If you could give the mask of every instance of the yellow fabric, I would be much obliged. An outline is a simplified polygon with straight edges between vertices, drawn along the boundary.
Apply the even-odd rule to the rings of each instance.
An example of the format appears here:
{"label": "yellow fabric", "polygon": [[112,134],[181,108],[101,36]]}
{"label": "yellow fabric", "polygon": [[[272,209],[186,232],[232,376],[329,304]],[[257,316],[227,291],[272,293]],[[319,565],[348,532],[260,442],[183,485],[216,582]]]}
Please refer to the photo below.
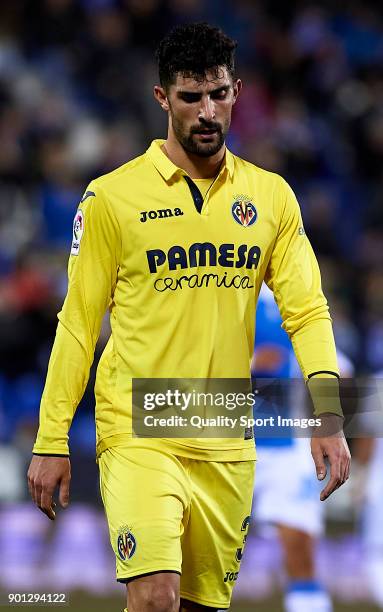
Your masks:
{"label": "yellow fabric", "polygon": [[[256,303],[263,278],[273,290],[304,375],[320,370],[337,371],[336,355],[328,306],[321,290],[319,269],[308,240],[304,233],[298,204],[292,191],[281,177],[256,167],[226,151],[225,161],[205,199],[201,213],[197,212],[183,170],[175,166],[161,150],[162,141],[154,141],[145,154],[91,183],[80,205],[82,213],[82,236],[69,260],[69,280],[68,293],[61,311],[40,409],[40,426],[34,450],[38,453],[68,453],[68,431],[77,405],[83,394],[105,310],[109,308],[112,334],[98,365],[95,393],[98,454],[110,445],[125,444],[131,437],[131,378],[248,378],[253,350]],[[225,461],[254,458],[254,442],[250,439],[179,439],[171,439],[169,449],[178,446],[181,455]],[[233,203],[253,202],[257,214],[256,221],[246,227],[236,221],[233,214]],[[152,440],[153,448],[166,442]]]}
{"label": "yellow fabric", "polygon": [[325,413],[331,413],[343,417],[343,411],[341,403],[339,382],[338,378],[327,373],[318,373],[310,378],[307,384],[313,404],[313,411],[315,416],[320,416]]}
{"label": "yellow fabric", "polygon": [[[242,448],[234,448],[233,443],[231,449],[227,443],[224,452],[218,443],[208,449],[204,448],[206,440],[174,439],[169,438],[157,439],[153,438],[144,440],[146,445],[158,450],[197,460],[222,461],[224,456],[230,456],[230,461],[245,461],[255,459],[254,448],[254,439],[250,448],[248,444]],[[99,455],[106,449],[113,447],[123,446],[127,444],[127,438],[126,434],[118,434],[101,440],[97,447],[97,454]],[[231,441],[229,440],[221,440],[221,445]]]}
{"label": "yellow fabric", "polygon": [[102,453],[99,459],[101,491],[109,527],[111,544],[116,556],[116,568],[117,580],[123,581],[128,578],[159,571],[173,571],[181,574],[180,583],[181,597],[203,605],[218,608],[228,608],[239,567],[248,528],[254,482],[255,461],[233,462],[198,461],[156,450],[135,439],[128,447],[111,448]]}
{"label": "yellow fabric", "polygon": [[212,184],[215,180],[211,178],[208,178],[204,179],[193,179],[194,182],[197,186],[203,198],[204,200]]}

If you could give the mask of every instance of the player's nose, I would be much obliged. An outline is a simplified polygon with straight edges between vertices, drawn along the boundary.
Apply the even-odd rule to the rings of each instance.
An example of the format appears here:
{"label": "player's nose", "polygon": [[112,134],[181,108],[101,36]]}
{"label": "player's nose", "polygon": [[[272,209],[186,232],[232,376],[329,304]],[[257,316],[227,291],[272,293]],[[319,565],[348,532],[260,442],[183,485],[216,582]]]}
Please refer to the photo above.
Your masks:
{"label": "player's nose", "polygon": [[215,117],[215,105],[214,101],[209,97],[211,96],[203,96],[201,102],[201,106],[199,114],[199,117],[205,119],[206,121],[210,121],[214,119]]}

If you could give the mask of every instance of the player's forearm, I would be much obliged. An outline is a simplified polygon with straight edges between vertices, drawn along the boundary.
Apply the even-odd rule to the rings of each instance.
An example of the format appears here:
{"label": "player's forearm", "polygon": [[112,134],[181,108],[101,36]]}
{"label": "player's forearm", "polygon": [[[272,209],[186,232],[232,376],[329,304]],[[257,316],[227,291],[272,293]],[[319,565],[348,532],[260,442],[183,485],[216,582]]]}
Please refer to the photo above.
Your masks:
{"label": "player's forearm", "polygon": [[37,438],[32,452],[39,454],[64,455],[69,454],[68,441],[68,432],[78,404],[84,392],[87,382],[92,359],[77,338],[60,322],[58,326],[56,336],[49,363],[45,387],[40,406],[40,423]]}
{"label": "player's forearm", "polygon": [[314,416],[320,416],[327,413],[343,416],[340,398],[339,381],[339,370],[337,361],[336,350],[330,318],[315,318],[298,329],[291,337],[295,353],[306,381],[313,405]]}
{"label": "player's forearm", "polygon": [[339,371],[336,353],[336,350],[331,321],[327,309],[322,313],[316,313],[303,324],[290,336],[298,363],[306,380],[317,373],[329,373],[339,377]]}

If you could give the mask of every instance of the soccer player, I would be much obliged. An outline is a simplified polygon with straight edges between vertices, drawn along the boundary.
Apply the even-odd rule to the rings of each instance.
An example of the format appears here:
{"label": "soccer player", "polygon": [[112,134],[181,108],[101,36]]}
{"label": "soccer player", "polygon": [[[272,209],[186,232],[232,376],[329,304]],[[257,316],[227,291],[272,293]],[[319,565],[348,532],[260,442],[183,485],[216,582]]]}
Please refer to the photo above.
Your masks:
{"label": "soccer player", "polygon": [[[254,442],[246,427],[238,438],[141,438],[132,436],[132,379],[148,378],[249,379],[254,337],[256,299],[264,278],[276,296],[287,331],[291,336],[305,378],[315,394],[316,413],[328,413],[324,420],[343,423],[337,400],[326,401],[317,394],[318,377],[327,376],[336,389],[338,373],[330,316],[321,288],[318,266],[303,228],[299,207],[291,189],[281,177],[258,168],[232,154],[225,145],[232,110],[242,86],[234,71],[235,43],[219,29],[204,23],[176,27],[160,44],[158,52],[160,85],[154,87],[154,96],[168,117],[168,139],[154,141],[143,155],[89,184],[76,214],[69,268],[69,290],[61,311],[40,409],[40,426],[28,475],[30,492],[37,506],[54,520],[52,496],[58,484],[61,505],[68,505],[70,470],[68,450],[68,430],[85,387],[104,313],[109,307],[112,333],[98,366],[96,388],[97,451],[103,500],[117,562],[117,580],[127,583],[128,612],[167,612],[227,609],[238,572],[251,509],[255,453]],[[337,436],[315,437],[312,449],[319,477],[325,477],[325,456],[331,464],[331,478],[321,494],[324,499],[348,478],[350,457],[340,426]]]}
{"label": "soccer player", "polygon": [[[320,484],[316,480],[312,462],[309,457],[309,441],[307,437],[294,437],[294,432],[278,435],[278,428],[270,428],[256,439],[257,453],[257,478],[253,511],[254,521],[262,528],[269,525],[275,526],[282,548],[286,578],[284,604],[285,612],[332,612],[331,598],[316,577],[314,555],[316,538],[322,534],[324,525],[324,505],[320,502],[318,494]],[[279,407],[281,416],[298,417],[304,415],[305,395],[297,379],[299,371],[289,338],[281,326],[281,317],[272,292],[263,284],[257,305],[255,349],[252,364],[252,372],[255,378],[275,378],[275,385],[282,391],[279,383],[284,380],[286,384],[282,394],[283,405]],[[342,377],[352,377],[353,365],[343,353],[337,351],[338,362]],[[273,408],[266,399],[261,405],[262,416],[266,416]],[[290,386],[286,379],[292,380]]]}

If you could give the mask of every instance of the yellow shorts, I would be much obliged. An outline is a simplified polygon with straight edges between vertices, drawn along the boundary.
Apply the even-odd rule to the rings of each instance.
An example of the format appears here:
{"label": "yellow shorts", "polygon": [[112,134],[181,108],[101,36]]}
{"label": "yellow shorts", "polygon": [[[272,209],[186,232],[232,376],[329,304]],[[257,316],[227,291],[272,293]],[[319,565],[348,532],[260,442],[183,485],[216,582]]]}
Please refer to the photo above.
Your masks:
{"label": "yellow shorts", "polygon": [[181,597],[202,605],[223,609],[229,607],[234,583],[237,578],[250,519],[255,461],[229,462],[210,462],[182,457],[148,447],[144,444],[131,447],[118,447],[105,450],[99,459],[101,491],[109,526],[111,544],[116,556],[117,580],[123,582],[138,576],[164,571],[179,572]]}

